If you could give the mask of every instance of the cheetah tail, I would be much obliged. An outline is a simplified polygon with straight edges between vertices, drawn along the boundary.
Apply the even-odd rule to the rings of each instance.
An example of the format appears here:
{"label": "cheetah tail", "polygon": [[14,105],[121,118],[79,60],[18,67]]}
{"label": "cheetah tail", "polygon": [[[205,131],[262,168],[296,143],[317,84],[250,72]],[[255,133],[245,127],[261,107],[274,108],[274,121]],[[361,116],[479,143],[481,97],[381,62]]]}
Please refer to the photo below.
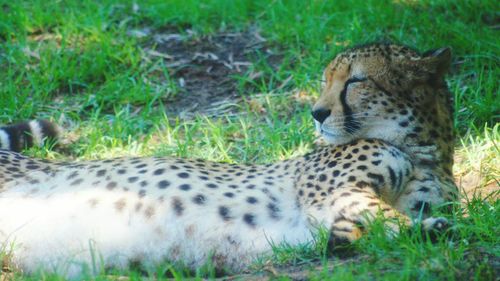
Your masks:
{"label": "cheetah tail", "polygon": [[24,149],[35,146],[43,146],[46,141],[53,141],[59,139],[61,132],[60,127],[54,123],[46,120],[32,120],[12,124],[0,127],[0,149],[10,150],[12,151],[19,152]]}

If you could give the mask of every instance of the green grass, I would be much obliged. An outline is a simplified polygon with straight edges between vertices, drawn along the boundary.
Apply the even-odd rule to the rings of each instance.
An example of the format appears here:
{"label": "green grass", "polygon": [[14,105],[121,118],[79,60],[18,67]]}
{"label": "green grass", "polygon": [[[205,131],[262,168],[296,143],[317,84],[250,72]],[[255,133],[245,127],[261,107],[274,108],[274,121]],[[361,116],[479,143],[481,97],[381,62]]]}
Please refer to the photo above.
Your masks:
{"label": "green grass", "polygon": [[[245,162],[258,163],[271,162],[303,154],[314,146],[314,130],[309,111],[311,102],[318,95],[321,70],[335,54],[346,46],[381,40],[389,40],[406,44],[421,50],[446,46],[452,46],[455,59],[448,81],[455,100],[455,125],[462,142],[457,142],[457,150],[461,160],[456,167],[457,174],[467,173],[473,166],[481,177],[480,186],[498,184],[499,172],[498,123],[500,119],[500,99],[498,78],[500,74],[500,44],[498,26],[499,1],[375,1],[232,0],[183,1],[167,0],[122,1],[115,0],[16,1],[0,1],[0,123],[32,118],[50,118],[63,124],[76,139],[63,154],[43,149],[31,149],[29,154],[52,159],[66,158],[91,159],[131,155],[171,155],[239,163]],[[142,48],[147,40],[127,35],[129,31],[146,27],[156,30],[168,29],[186,32],[187,27],[200,35],[228,31],[257,28],[284,59],[275,71],[264,61],[258,62],[247,72],[238,77],[240,94],[248,101],[240,105],[238,114],[211,118],[201,116],[186,120],[165,114],[164,106],[172,96],[179,95],[177,82],[160,60],[144,61]],[[396,242],[388,240],[375,230],[356,245],[361,255],[369,257],[353,263],[340,264],[330,273],[326,264],[323,271],[309,273],[311,278],[338,280],[370,279],[427,280],[461,279],[466,276],[481,280],[494,279],[491,257],[499,257],[498,200],[491,197],[485,202],[475,199],[464,205],[469,217],[455,215],[457,223],[453,238],[432,244],[415,235],[401,235]],[[282,244],[269,259],[272,264],[297,264],[304,266],[321,264],[323,248],[313,245],[293,249]],[[182,267],[168,267],[173,276],[185,276]],[[251,71],[264,71],[264,78],[253,80],[249,77]],[[297,98],[296,91],[306,91],[307,99]],[[284,87],[279,88],[289,77],[293,77]]]}

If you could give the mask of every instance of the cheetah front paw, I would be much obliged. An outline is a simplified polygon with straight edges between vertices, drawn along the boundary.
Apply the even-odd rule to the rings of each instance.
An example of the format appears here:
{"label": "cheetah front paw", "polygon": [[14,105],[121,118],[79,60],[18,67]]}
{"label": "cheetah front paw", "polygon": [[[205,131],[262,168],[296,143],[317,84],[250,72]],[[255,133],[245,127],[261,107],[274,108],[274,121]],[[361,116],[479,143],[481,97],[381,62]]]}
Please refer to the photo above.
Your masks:
{"label": "cheetah front paw", "polygon": [[449,223],[447,219],[442,217],[429,217],[431,218],[424,219],[422,222],[422,226],[424,231],[431,232],[436,232],[440,233],[446,231],[449,227]]}
{"label": "cheetah front paw", "polygon": [[444,235],[447,236],[451,235],[452,233],[448,231],[450,228],[450,223],[446,218],[440,217],[429,217],[431,218],[424,219],[421,224],[422,226],[422,233],[424,237],[428,237],[432,242],[437,242],[438,238]]}

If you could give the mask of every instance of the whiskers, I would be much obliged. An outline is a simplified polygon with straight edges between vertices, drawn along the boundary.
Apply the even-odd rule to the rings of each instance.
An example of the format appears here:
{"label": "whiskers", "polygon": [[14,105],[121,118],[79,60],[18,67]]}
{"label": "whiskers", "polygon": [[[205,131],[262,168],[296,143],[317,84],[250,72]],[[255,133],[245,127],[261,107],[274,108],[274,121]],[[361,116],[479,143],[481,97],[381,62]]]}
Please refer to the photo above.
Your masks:
{"label": "whiskers", "polygon": [[[359,114],[354,114],[350,115],[351,118],[356,120],[353,121],[361,120],[364,121],[370,119],[374,121],[379,121],[384,120],[383,118],[377,115],[368,115],[368,116],[363,113],[357,113]],[[333,125],[343,125],[346,119],[346,115],[341,117],[332,117],[328,118],[326,123],[324,124]]]}
{"label": "whiskers", "polygon": [[339,136],[352,138],[353,137],[358,137],[359,133],[359,130],[361,126],[370,128],[370,130],[376,129],[378,127],[382,130],[395,121],[387,120],[382,117],[374,115],[370,116],[365,116],[364,114],[361,116],[353,117],[350,122],[346,122],[346,117],[341,117],[333,119],[331,118],[320,126],[321,131],[333,136]]}
{"label": "whiskers", "polygon": [[378,114],[373,114],[366,111],[343,116],[331,116],[325,120],[325,122],[318,126],[318,129],[333,137],[345,137],[350,138],[359,137],[360,129],[365,128],[361,131],[366,131],[366,129],[373,130],[379,130],[384,131],[386,127],[391,127],[398,122],[396,121],[385,118]]}

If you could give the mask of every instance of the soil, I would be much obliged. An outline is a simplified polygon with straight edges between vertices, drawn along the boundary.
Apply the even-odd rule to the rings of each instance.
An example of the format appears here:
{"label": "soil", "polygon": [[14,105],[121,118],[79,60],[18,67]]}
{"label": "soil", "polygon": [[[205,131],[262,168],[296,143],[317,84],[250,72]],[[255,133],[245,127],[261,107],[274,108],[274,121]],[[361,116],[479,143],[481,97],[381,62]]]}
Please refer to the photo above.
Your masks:
{"label": "soil", "polygon": [[167,28],[153,33],[147,30],[134,36],[143,35],[149,38],[144,48],[145,54],[150,57],[161,58],[178,88],[178,93],[168,98],[165,102],[167,114],[178,116],[183,119],[192,117],[198,114],[202,115],[215,116],[236,112],[241,98],[238,92],[239,77],[246,77],[243,79],[254,79],[261,78],[262,72],[253,73],[253,66],[257,60],[265,61],[272,68],[276,68],[280,63],[281,57],[273,46],[269,45],[266,39],[261,36],[256,28],[241,32],[224,32],[201,36],[189,30],[181,34],[171,29]]}

